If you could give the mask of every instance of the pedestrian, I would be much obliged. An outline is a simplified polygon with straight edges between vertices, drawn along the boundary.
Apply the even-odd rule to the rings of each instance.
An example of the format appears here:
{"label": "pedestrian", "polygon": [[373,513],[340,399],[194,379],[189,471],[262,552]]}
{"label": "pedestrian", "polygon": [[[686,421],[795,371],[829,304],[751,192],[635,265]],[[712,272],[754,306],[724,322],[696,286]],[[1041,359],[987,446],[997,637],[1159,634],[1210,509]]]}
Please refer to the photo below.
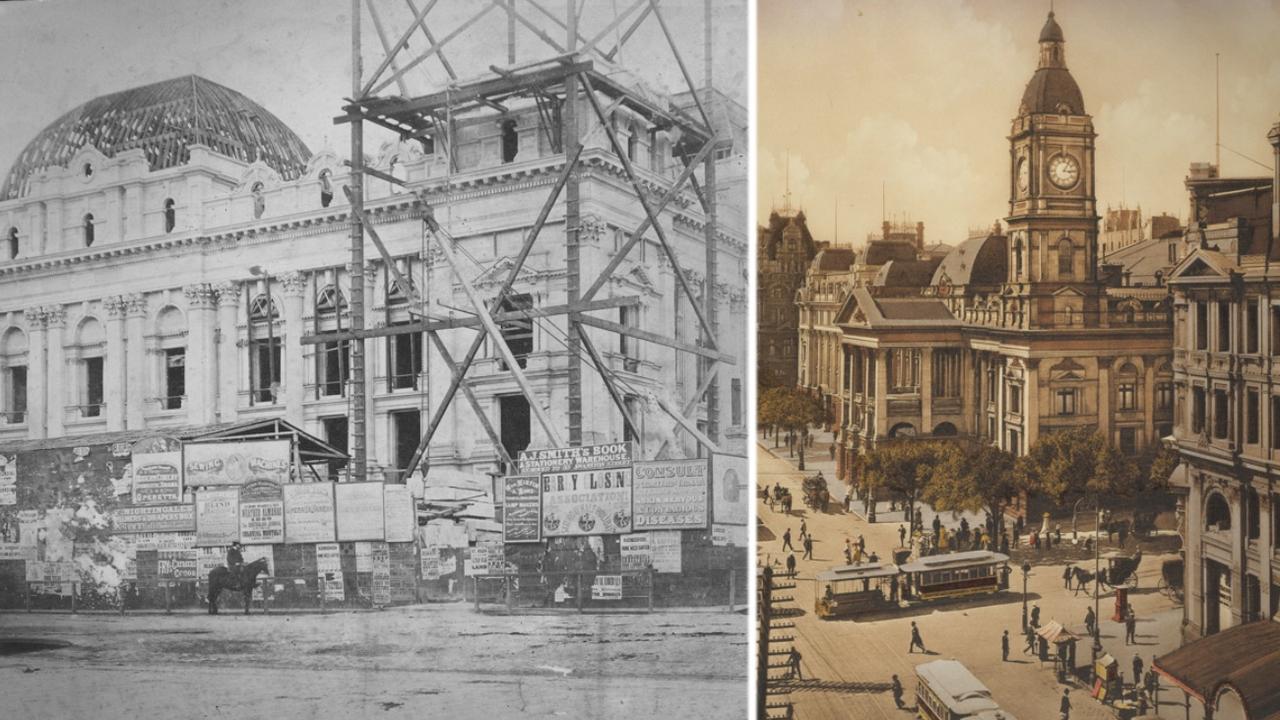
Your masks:
{"label": "pedestrian", "polygon": [[1040,624],[1040,609],[1037,604],[1033,604],[1030,615],[1030,623],[1033,628],[1038,628]]}
{"label": "pedestrian", "polygon": [[1008,630],[1006,629],[1003,633],[1001,641],[1002,657],[1002,662],[1007,662],[1008,660],[1010,649],[1010,643]]}
{"label": "pedestrian", "polygon": [[801,540],[808,536],[807,529],[807,525],[805,519],[802,518],[799,534]]}
{"label": "pedestrian", "polygon": [[783,538],[783,551],[791,550],[794,551],[794,548],[792,544],[792,539],[791,532],[789,528],[787,528],[784,533]]}
{"label": "pedestrian", "polygon": [[788,555],[786,562],[787,572],[794,575],[796,566],[796,559],[793,552]]}
{"label": "pedestrian", "polygon": [[1118,530],[1119,547],[1124,547],[1127,539],[1129,528],[1127,521],[1121,521]]}
{"label": "pedestrian", "polygon": [[1153,654],[1151,661],[1153,665],[1147,669],[1145,681],[1146,694],[1150,697],[1153,704],[1158,704],[1158,695],[1159,679],[1154,669],[1155,658]]}
{"label": "pedestrian", "polygon": [[833,444],[829,446],[830,460],[834,462],[835,458],[836,450],[836,446]]}
{"label": "pedestrian", "polygon": [[860,552],[865,552],[865,541],[864,536],[860,534],[857,540],[857,545]]}
{"label": "pedestrian", "polygon": [[793,500],[791,495],[788,493],[783,496],[783,505],[784,513],[789,514],[791,513],[792,509]]}
{"label": "pedestrian", "polygon": [[911,621],[911,640],[909,648],[909,654],[914,653],[917,646],[920,648],[921,652],[926,653],[928,652],[923,643],[919,629],[915,621]]}
{"label": "pedestrian", "polygon": [[1029,624],[1024,631],[1024,639],[1026,644],[1023,651],[1024,654],[1030,653],[1034,655],[1036,652],[1036,635],[1032,627]]}
{"label": "pedestrian", "polygon": [[1064,689],[1061,701],[1060,702],[1060,712],[1061,720],[1069,720],[1070,712],[1072,706],[1069,699],[1069,690]]}
{"label": "pedestrian", "polygon": [[935,537],[939,535],[942,525],[940,518],[936,514],[934,518],[933,517],[932,527]]}
{"label": "pedestrian", "polygon": [[811,536],[806,536],[803,541],[804,553],[801,559],[813,559],[812,550],[813,552],[813,541]]}
{"label": "pedestrian", "polygon": [[1139,654],[1135,653],[1132,661],[1133,673],[1133,681],[1135,692],[1137,692],[1140,686],[1142,679],[1143,661]]}
{"label": "pedestrian", "polygon": [[1086,611],[1084,623],[1088,632],[1091,636],[1095,634],[1095,628],[1096,618],[1093,607],[1089,606]]}
{"label": "pedestrian", "polygon": [[1126,633],[1125,640],[1126,645],[1131,644],[1136,644],[1136,617],[1131,606],[1125,618],[1125,629]]}
{"label": "pedestrian", "polygon": [[896,707],[899,709],[903,709],[903,687],[899,679],[898,675],[894,674],[892,677],[891,690]]}
{"label": "pedestrian", "polygon": [[1009,536],[1006,530],[1006,532],[1002,534],[1000,544],[1000,552],[1006,555],[1010,552],[1010,547]]}
{"label": "pedestrian", "polygon": [[844,549],[844,551],[847,566],[848,565],[852,565],[854,562],[851,548],[847,543]]}
{"label": "pedestrian", "polygon": [[1071,580],[1073,576],[1073,566],[1069,562],[1065,567],[1062,576],[1064,583],[1064,589],[1071,589]]}
{"label": "pedestrian", "polygon": [[905,526],[900,524],[898,529],[898,533],[900,540],[899,547],[905,547],[905,540],[907,532]]}
{"label": "pedestrian", "polygon": [[801,661],[802,657],[797,648],[793,646],[790,652],[789,658],[790,666],[790,679],[803,679],[801,669]]}

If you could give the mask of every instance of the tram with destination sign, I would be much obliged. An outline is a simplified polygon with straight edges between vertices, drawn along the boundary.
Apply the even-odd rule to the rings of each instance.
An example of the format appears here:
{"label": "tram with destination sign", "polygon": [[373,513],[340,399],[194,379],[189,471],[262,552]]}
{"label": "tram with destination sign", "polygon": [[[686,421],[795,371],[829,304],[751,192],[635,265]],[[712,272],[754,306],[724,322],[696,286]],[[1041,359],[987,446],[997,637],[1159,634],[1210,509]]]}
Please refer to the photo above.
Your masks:
{"label": "tram with destination sign", "polygon": [[1002,590],[1001,568],[1007,564],[1009,557],[1000,553],[979,550],[932,555],[921,557],[914,561],[901,565],[899,569],[903,575],[903,600],[931,600],[994,593]]}
{"label": "tram with destination sign", "polygon": [[835,567],[819,573],[816,577],[818,588],[814,611],[818,617],[825,619],[846,618],[889,608],[897,607],[898,583],[899,570],[896,565],[869,562]]}
{"label": "tram with destination sign", "polygon": [[1013,715],[1001,709],[992,697],[990,690],[984,685],[960,662],[953,660],[936,660],[916,666],[916,705],[918,716],[921,720],[1017,720]]}

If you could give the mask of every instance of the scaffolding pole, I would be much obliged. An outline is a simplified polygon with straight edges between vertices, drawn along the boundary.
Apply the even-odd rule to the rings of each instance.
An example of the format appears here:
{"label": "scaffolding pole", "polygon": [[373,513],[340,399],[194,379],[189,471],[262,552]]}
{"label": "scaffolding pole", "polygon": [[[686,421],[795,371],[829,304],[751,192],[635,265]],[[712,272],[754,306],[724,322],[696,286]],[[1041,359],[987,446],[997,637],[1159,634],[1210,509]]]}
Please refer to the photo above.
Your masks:
{"label": "scaffolding pole", "polygon": [[[363,191],[364,183],[363,122],[357,114],[351,118],[350,233],[351,248],[350,293],[351,331],[355,333],[363,332],[365,326],[363,226]],[[366,339],[357,339],[351,343],[352,401],[352,457],[351,478],[353,482],[364,482],[367,476],[367,444],[366,369],[365,365]],[[361,0],[352,0],[352,90],[354,99],[361,98],[362,66],[361,43]]]}

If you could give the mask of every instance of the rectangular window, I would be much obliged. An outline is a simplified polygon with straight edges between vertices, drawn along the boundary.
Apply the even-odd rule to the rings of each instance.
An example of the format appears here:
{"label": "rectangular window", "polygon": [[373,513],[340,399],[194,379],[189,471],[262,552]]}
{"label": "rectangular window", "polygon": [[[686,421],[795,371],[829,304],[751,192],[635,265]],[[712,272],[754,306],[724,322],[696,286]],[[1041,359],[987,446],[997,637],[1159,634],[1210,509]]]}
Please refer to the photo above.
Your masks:
{"label": "rectangular window", "polygon": [[[410,332],[388,337],[388,386],[391,391],[399,389],[416,389],[422,369],[422,333]],[[408,323],[402,322],[395,325],[403,325]]]}
{"label": "rectangular window", "polygon": [[1227,393],[1224,390],[1216,389],[1213,392],[1213,436],[1217,439],[1225,439],[1228,437],[1229,425],[1229,401]]}
{"label": "rectangular window", "polygon": [[1231,329],[1230,325],[1231,309],[1230,303],[1225,301],[1219,301],[1217,304],[1217,343],[1216,350],[1220,352],[1231,352]]}
{"label": "rectangular window", "polygon": [[1060,389],[1056,391],[1056,415],[1074,415],[1077,411],[1077,391],[1074,389]]}
{"label": "rectangular window", "polygon": [[1255,354],[1259,352],[1259,327],[1260,323],[1259,308],[1259,302],[1256,298],[1248,300],[1247,305],[1246,330],[1246,345],[1245,352],[1251,354]]}
{"label": "rectangular window", "polygon": [[[347,416],[334,416],[321,418],[325,442],[335,449],[344,452],[348,452],[348,441],[349,425]],[[345,461],[334,460],[329,462],[327,466],[327,476],[330,481],[338,481],[340,477],[340,472],[346,465]]]}
{"label": "rectangular window", "polygon": [[1192,388],[1192,415],[1191,422],[1192,432],[1199,435],[1205,431],[1206,423],[1206,392],[1204,388],[1198,387]]}
{"label": "rectangular window", "polygon": [[634,395],[626,395],[623,399],[624,406],[626,407],[627,414],[636,425],[635,432],[624,420],[624,441],[638,441],[640,438],[637,433],[643,434],[643,418],[642,405],[639,397]]}
{"label": "rectangular window", "polygon": [[[528,317],[519,317],[498,323],[502,336],[520,368],[526,367],[528,355],[533,352],[533,320]],[[533,297],[528,294],[510,295],[503,300],[501,308],[506,313],[516,313],[532,309],[533,305]],[[500,364],[501,369],[508,370],[504,359]]]}
{"label": "rectangular window", "polygon": [[735,426],[740,426],[743,422],[743,415],[742,380],[734,377],[731,381],[731,423]]}
{"label": "rectangular window", "polygon": [[1120,383],[1117,390],[1118,400],[1118,409],[1122,411],[1131,411],[1136,409],[1136,384],[1132,383]]}
{"label": "rectangular window", "polygon": [[1246,443],[1251,444],[1257,444],[1260,440],[1260,395],[1257,390],[1249,389],[1246,395]]}
{"label": "rectangular window", "polygon": [[164,352],[164,374],[165,384],[164,397],[160,399],[162,408],[167,410],[180,409],[183,405],[185,393],[185,348],[166,348]]}
{"label": "rectangular window", "polygon": [[327,341],[316,346],[316,369],[317,397],[336,396],[345,394],[345,386],[348,378],[350,341],[344,340],[337,341]]}
{"label": "rectangular window", "polygon": [[[619,354],[625,358],[625,369],[629,372],[635,372],[638,368],[638,342],[626,334],[619,334]],[[619,307],[619,324],[628,327],[637,327],[638,308],[625,307]]]}
{"label": "rectangular window", "polygon": [[1009,429],[1008,434],[1009,442],[1007,450],[1010,453],[1015,456],[1020,456],[1020,434],[1018,430],[1014,429]]}
{"label": "rectangular window", "polygon": [[400,411],[391,411],[390,416],[394,441],[395,476],[402,481],[410,472],[409,466],[416,450],[421,440],[421,416],[419,410],[404,410]]}
{"label": "rectangular window", "polygon": [[1208,302],[1195,302],[1195,350],[1208,350]]}
{"label": "rectangular window", "polygon": [[1173,384],[1165,382],[1156,384],[1156,410],[1165,411],[1172,409],[1174,400],[1174,391]]}
{"label": "rectangular window", "polygon": [[995,438],[996,432],[997,423],[997,419],[993,416],[988,416],[987,430],[987,434],[988,438]]}
{"label": "rectangular window", "polygon": [[1119,439],[1120,451],[1126,455],[1134,455],[1137,451],[1137,429],[1130,427],[1124,427],[1119,429]]}
{"label": "rectangular window", "polygon": [[1021,414],[1021,403],[1022,387],[1016,384],[1009,384],[1009,403],[1008,412],[1015,414]]}
{"label": "rectangular window", "polygon": [[1280,356],[1280,305],[1272,305],[1270,311],[1270,354],[1274,356]]}
{"label": "rectangular window", "polygon": [[499,395],[499,433],[504,449],[513,460],[518,458],[518,453],[529,446],[531,439],[531,414],[530,405],[523,394]]}
{"label": "rectangular window", "polygon": [[7,368],[5,372],[6,377],[5,398],[5,416],[6,422],[16,424],[25,422],[27,407],[27,366],[15,365]]}
{"label": "rectangular window", "polygon": [[[1272,437],[1271,440],[1271,450],[1280,449],[1280,396],[1271,396],[1271,410],[1270,425]],[[1275,513],[1275,515],[1280,518],[1280,512]]]}
{"label": "rectangular window", "polygon": [[83,402],[80,409],[82,417],[97,417],[101,415],[104,398],[104,357],[90,357],[83,360],[84,377],[83,394]]}
{"label": "rectangular window", "polygon": [[256,339],[251,342],[251,365],[253,385],[252,398],[255,403],[271,403],[275,402],[282,375],[281,339],[277,337]]}

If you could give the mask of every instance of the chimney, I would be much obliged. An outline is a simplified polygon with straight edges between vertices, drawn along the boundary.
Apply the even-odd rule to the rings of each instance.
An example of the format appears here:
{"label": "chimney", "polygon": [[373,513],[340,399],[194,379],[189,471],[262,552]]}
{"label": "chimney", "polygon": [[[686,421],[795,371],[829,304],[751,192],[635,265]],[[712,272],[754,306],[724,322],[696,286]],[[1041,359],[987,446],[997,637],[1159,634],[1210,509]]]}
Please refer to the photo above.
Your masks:
{"label": "chimney", "polygon": [[1273,147],[1274,161],[1273,168],[1271,224],[1273,240],[1280,242],[1280,122],[1276,122],[1268,134],[1268,138]]}
{"label": "chimney", "polygon": [[923,249],[924,227],[924,223],[921,221],[916,224],[917,246],[917,251],[921,253]]}
{"label": "chimney", "polygon": [[882,221],[882,240],[888,240],[891,232],[891,223],[887,220]]}

